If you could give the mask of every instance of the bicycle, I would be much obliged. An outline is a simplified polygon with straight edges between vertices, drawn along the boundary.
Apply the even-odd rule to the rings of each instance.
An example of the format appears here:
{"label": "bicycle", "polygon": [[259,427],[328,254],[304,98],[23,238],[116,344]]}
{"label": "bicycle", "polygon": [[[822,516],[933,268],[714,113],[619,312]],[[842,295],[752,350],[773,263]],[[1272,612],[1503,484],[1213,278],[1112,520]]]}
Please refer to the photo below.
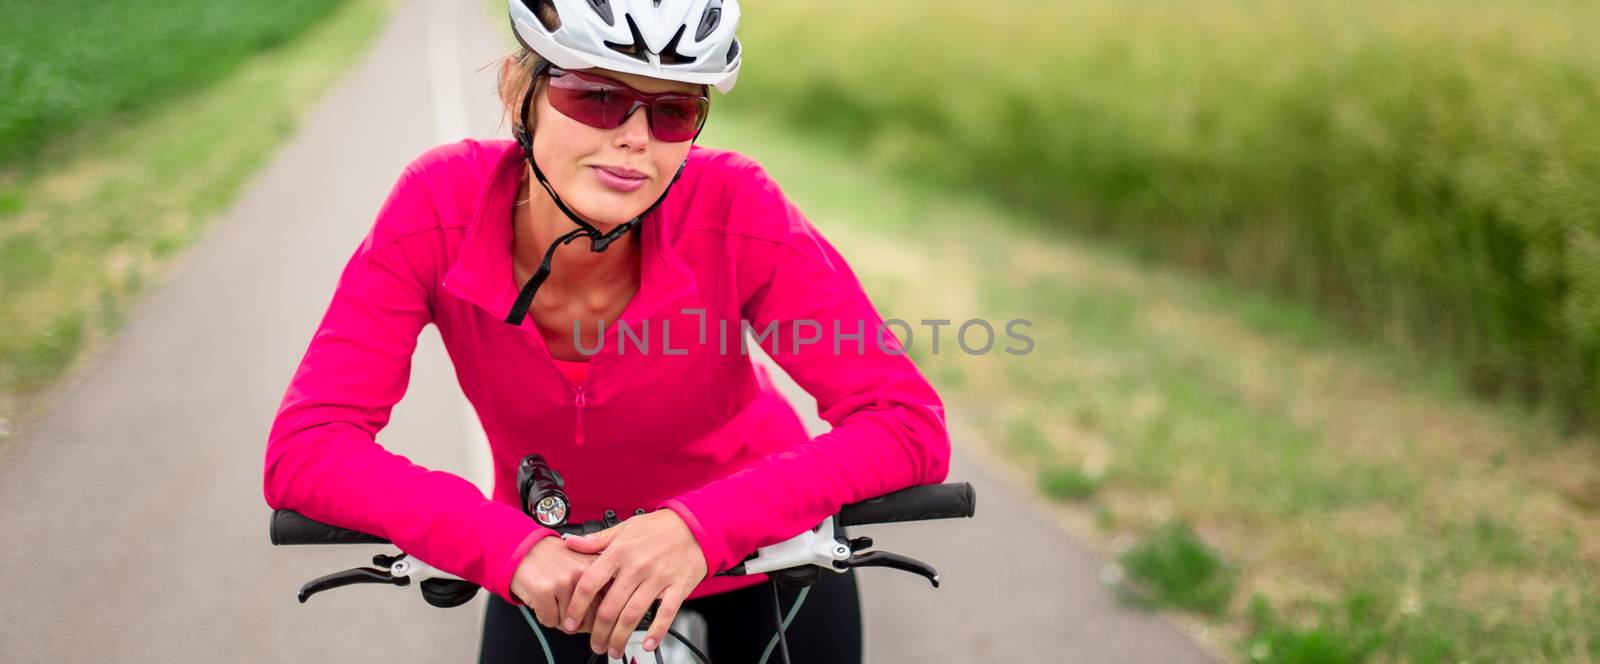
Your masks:
{"label": "bicycle", "polygon": [[[940,585],[937,570],[921,561],[884,550],[869,550],[874,544],[870,536],[847,538],[841,529],[850,526],[974,516],[976,495],[967,482],[913,487],[849,505],[817,526],[790,539],[757,550],[733,568],[715,574],[722,577],[767,573],[772,591],[775,632],[759,663],[765,664],[776,649],[784,663],[790,662],[785,631],[797,614],[811,586],[825,570],[839,574],[856,567],[881,567],[914,573],[928,579],[935,589]],[[379,584],[406,587],[416,583],[426,603],[439,608],[459,607],[474,598],[481,586],[434,567],[402,551],[395,555],[377,554],[371,559],[375,567],[360,567],[324,575],[302,585],[297,596],[301,604],[317,593],[348,585]],[[518,487],[522,510],[542,526],[573,535],[589,535],[621,523],[614,511],[605,511],[603,519],[567,524],[570,503],[563,490],[564,480],[536,454],[525,457],[519,465]],[[272,545],[355,544],[391,544],[380,537],[319,522],[289,510],[275,510],[268,528]],[[658,664],[711,664],[705,651],[708,627],[703,617],[682,608],[652,658]],[[615,663],[649,661],[653,655],[643,650],[645,632],[653,621],[659,601],[646,614],[631,637],[621,660],[607,659]],[[542,630],[525,605],[518,607],[543,647],[547,663],[554,660]],[[786,616],[778,601],[778,586],[801,590]],[[588,661],[593,664],[602,656],[595,654]]]}

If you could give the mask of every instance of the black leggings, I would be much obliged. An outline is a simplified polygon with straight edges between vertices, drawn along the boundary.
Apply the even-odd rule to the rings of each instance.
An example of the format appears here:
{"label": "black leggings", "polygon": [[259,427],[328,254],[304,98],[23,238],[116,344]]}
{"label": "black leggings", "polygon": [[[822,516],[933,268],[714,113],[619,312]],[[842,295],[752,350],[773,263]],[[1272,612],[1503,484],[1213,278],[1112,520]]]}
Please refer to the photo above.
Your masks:
{"label": "black leggings", "polygon": [[[823,572],[786,633],[792,663],[860,664],[862,656],[862,633],[859,595],[853,570],[842,574]],[[709,657],[714,664],[754,664],[775,633],[770,584],[764,583],[747,588],[687,601],[684,606],[704,615],[709,627]],[[497,595],[489,594],[484,624],[479,664],[546,664],[539,643],[520,611]],[[547,664],[587,664],[591,655],[588,634],[570,635],[540,626],[558,663]],[[787,613],[799,591],[779,588],[780,606]],[[768,662],[782,661],[775,650]]]}

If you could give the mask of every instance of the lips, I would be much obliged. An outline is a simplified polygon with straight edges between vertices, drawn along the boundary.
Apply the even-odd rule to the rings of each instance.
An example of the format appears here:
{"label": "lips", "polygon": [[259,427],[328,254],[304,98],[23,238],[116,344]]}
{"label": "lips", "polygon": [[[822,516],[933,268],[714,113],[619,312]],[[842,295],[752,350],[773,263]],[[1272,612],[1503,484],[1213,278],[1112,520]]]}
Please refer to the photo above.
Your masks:
{"label": "lips", "polygon": [[608,167],[592,166],[592,171],[599,182],[610,189],[623,193],[630,193],[638,190],[643,187],[647,179],[642,173],[628,169],[615,169]]}
{"label": "lips", "polygon": [[646,175],[642,172],[636,170],[616,167],[596,166],[599,169],[607,172],[617,177],[627,179],[645,179]]}

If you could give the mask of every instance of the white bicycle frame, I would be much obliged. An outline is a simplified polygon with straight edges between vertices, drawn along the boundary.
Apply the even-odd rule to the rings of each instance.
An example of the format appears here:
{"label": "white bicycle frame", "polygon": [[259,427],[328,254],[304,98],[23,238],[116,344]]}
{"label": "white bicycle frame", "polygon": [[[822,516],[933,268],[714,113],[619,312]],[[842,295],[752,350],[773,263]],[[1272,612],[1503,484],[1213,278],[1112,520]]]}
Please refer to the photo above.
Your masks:
{"label": "white bicycle frame", "polygon": [[[672,624],[672,629],[682,635],[703,652],[707,652],[709,648],[709,626],[705,618],[692,610],[684,609],[676,615]],[[656,662],[655,653],[645,652],[643,645],[647,632],[642,630],[636,630],[630,637],[621,659],[607,659],[608,664],[648,664]],[[662,664],[700,664],[692,651],[675,637],[669,635],[656,649],[660,652]]]}

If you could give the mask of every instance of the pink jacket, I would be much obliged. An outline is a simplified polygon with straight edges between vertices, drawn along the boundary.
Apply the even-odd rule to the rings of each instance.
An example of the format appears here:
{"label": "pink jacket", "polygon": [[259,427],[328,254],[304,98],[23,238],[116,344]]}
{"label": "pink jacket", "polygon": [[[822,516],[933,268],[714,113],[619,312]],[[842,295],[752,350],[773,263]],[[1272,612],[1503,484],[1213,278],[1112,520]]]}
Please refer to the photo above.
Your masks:
{"label": "pink jacket", "polygon": [[[841,505],[947,477],[949,442],[942,402],[890,330],[875,336],[882,320],[845,262],[754,160],[734,152],[695,146],[671,195],[641,226],[641,285],[615,326],[608,326],[586,383],[577,386],[557,368],[531,318],[514,327],[504,322],[519,289],[512,272],[510,213],[523,166],[514,142],[467,140],[430,149],[404,169],[369,233],[345,267],[325,315],[284,397],[266,442],[263,492],[269,506],[385,537],[412,555],[518,603],[508,588],[516,567],[539,538],[551,535],[517,508],[515,466],[527,453],[542,453],[565,477],[574,520],[598,519],[605,510],[672,509],[688,523],[712,572],[730,568],[758,547],[784,540],[820,522]],[[460,476],[422,468],[374,443],[405,390],[418,333],[428,322],[436,325],[493,450],[493,499]],[[761,346],[813,396],[832,431],[811,439],[792,408],[739,345],[741,319],[765,338]],[[694,595],[717,593],[752,583],[745,578],[707,578]]]}

